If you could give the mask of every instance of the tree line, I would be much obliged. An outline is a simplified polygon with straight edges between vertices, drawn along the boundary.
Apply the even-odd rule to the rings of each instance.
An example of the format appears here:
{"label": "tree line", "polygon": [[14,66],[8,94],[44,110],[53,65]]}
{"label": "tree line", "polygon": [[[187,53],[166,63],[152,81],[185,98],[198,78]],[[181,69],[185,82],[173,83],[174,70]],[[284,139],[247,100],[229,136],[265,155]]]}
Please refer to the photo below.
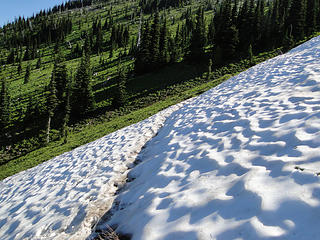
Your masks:
{"label": "tree line", "polygon": [[138,74],[154,70],[169,63],[180,61],[181,58],[195,62],[213,60],[214,65],[222,65],[240,58],[247,58],[251,53],[255,54],[280,47],[286,50],[290,49],[295,43],[310,35],[319,29],[320,25],[320,21],[319,0],[276,0],[272,1],[264,0],[246,0],[242,1],[234,0],[225,0],[217,4],[210,19],[206,19],[203,6],[199,8],[194,15],[190,7],[183,16],[184,20],[178,26],[175,34],[169,33],[167,27],[166,16],[159,17],[159,12],[155,13],[153,18],[144,21],[141,28],[141,40],[135,52],[135,69]]}

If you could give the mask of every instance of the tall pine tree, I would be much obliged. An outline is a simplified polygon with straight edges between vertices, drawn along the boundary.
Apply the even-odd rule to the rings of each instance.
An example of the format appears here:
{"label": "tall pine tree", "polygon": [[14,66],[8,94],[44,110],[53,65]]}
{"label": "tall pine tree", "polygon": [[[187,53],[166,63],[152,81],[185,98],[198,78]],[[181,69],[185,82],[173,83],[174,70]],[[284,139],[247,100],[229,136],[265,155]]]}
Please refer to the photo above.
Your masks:
{"label": "tall pine tree", "polygon": [[30,64],[28,64],[26,70],[24,80],[24,84],[27,84],[29,81],[30,80],[31,68]]}
{"label": "tall pine tree", "polygon": [[215,54],[215,62],[218,64],[222,64],[226,61],[228,61],[235,57],[236,50],[239,43],[239,35],[238,30],[233,23],[231,16],[231,0],[224,1],[219,14],[220,14],[219,23],[218,21],[217,26],[218,31],[216,35],[215,44],[216,42],[214,56]]}
{"label": "tall pine tree", "polygon": [[169,51],[168,47],[169,35],[166,18],[165,18],[162,24],[161,30],[160,33],[159,53],[159,61],[161,65],[166,65],[169,61]]}
{"label": "tall pine tree", "polygon": [[205,50],[204,48],[206,44],[207,39],[206,38],[206,32],[204,16],[204,9],[200,6],[197,12],[196,22],[196,26],[194,30],[192,31],[192,35],[189,48],[189,57],[188,55],[189,60],[194,61],[202,61],[205,55]]}
{"label": "tall pine tree", "polygon": [[316,31],[316,25],[317,11],[316,0],[307,0],[307,7],[306,24],[306,34],[309,35]]}
{"label": "tall pine tree", "polygon": [[55,79],[55,75],[53,74],[51,78],[51,80],[48,87],[47,104],[47,114],[48,118],[47,123],[46,139],[46,143],[49,143],[50,141],[50,134],[52,122],[52,119],[54,116],[55,111],[58,104],[57,93]]}
{"label": "tall pine tree", "polygon": [[75,80],[75,86],[73,92],[73,102],[72,111],[75,116],[80,116],[82,117],[89,113],[95,109],[95,103],[93,94],[91,86],[91,82],[92,74],[90,63],[90,48],[88,38],[86,38],[83,54],[81,61],[76,73]]}
{"label": "tall pine tree", "polygon": [[9,139],[5,139],[5,136],[8,130],[10,118],[10,97],[7,85],[7,83],[4,78],[1,81],[0,104],[0,138],[5,140],[6,141]]}
{"label": "tall pine tree", "polygon": [[151,61],[152,56],[150,51],[152,38],[150,25],[147,21],[144,25],[144,28],[140,31],[142,31],[141,36],[141,41],[138,47],[135,58],[135,71],[138,75],[145,72],[150,71]]}
{"label": "tall pine tree", "polygon": [[288,20],[288,28],[293,30],[292,31],[292,36],[293,36],[295,40],[300,40],[304,38],[305,34],[305,27],[306,21],[305,23],[306,17],[306,0],[292,0],[292,2],[289,13]]}
{"label": "tall pine tree", "polygon": [[158,11],[157,11],[154,16],[153,23],[151,29],[151,35],[152,35],[150,48],[151,58],[151,66],[153,69],[157,69],[158,68],[157,64],[158,66],[160,55],[160,51],[159,53],[160,47],[160,19]]}
{"label": "tall pine tree", "polygon": [[123,68],[119,62],[118,71],[118,80],[115,91],[115,95],[113,101],[113,106],[117,108],[125,106],[127,103],[127,99],[128,99],[126,87],[127,77],[126,69]]}

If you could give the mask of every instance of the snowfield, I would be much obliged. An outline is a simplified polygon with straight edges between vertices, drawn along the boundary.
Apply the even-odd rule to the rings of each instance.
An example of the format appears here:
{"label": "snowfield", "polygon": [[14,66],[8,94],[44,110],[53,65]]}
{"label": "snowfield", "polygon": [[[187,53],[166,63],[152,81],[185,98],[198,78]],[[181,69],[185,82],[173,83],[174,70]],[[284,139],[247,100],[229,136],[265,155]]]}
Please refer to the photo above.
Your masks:
{"label": "snowfield", "polygon": [[38,166],[10,177],[0,182],[0,240],[19,239],[42,240],[53,239],[60,240],[67,239],[73,240],[84,239],[91,234],[92,227],[111,206],[114,199],[114,195],[118,188],[125,183],[128,169],[133,167],[135,159],[147,141],[155,135],[166,119],[171,113],[181,107],[183,102],[160,112],[153,116],[143,121],[112,133],[100,139],[57,157]]}
{"label": "snowfield", "polygon": [[[118,232],[131,234],[133,240],[173,240],[286,239],[318,239],[320,235],[319,221],[320,215],[320,150],[320,37],[317,37],[285,54],[258,65],[234,77],[198,97],[167,109],[146,120],[118,131],[98,140],[55,158],[36,167],[6,179],[0,183],[0,239],[86,239],[92,231],[91,227],[107,212],[106,222],[100,221],[99,227],[108,224],[117,228]],[[122,187],[128,173],[129,181],[115,198],[117,186]],[[130,170],[134,162],[141,162]]]}

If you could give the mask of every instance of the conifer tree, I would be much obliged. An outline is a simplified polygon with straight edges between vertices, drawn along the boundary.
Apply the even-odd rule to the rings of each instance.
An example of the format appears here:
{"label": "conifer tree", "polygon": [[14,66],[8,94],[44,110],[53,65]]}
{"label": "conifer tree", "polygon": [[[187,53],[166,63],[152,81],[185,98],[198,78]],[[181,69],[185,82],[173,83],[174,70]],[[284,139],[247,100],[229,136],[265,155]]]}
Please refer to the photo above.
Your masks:
{"label": "conifer tree", "polygon": [[68,142],[67,141],[68,129],[68,124],[70,117],[71,106],[70,106],[71,88],[72,78],[71,73],[68,78],[68,80],[66,88],[65,104],[64,105],[63,114],[62,127],[60,133],[61,131],[61,137],[65,138],[64,139],[64,143]]}
{"label": "conifer tree", "polygon": [[139,46],[138,47],[135,58],[135,71],[138,75],[145,72],[150,71],[151,61],[151,51],[150,53],[151,45],[151,41],[152,39],[150,26],[148,22],[146,22],[143,30],[142,31],[141,42]]}
{"label": "conifer tree", "polygon": [[171,52],[171,57],[170,61],[173,62],[179,61],[182,56],[183,50],[183,42],[182,30],[179,24],[176,31],[176,34],[174,40],[174,47]]}
{"label": "conifer tree", "polygon": [[37,61],[36,65],[36,69],[40,69],[42,64],[41,58],[41,54],[40,54]]}
{"label": "conifer tree", "polygon": [[317,11],[316,0],[307,0],[307,6],[306,23],[306,34],[309,35],[316,31],[316,23]]}
{"label": "conifer tree", "polygon": [[96,38],[95,49],[98,54],[102,51],[103,40],[102,29],[101,22],[99,19],[99,21],[96,28],[96,34],[95,32]]}
{"label": "conifer tree", "polygon": [[151,35],[152,35],[150,48],[151,60],[151,66],[153,69],[157,68],[156,66],[159,61],[160,55],[160,51],[159,53],[160,47],[160,19],[158,10],[154,16],[153,23],[151,29]]}
{"label": "conifer tree", "polygon": [[127,103],[127,98],[128,98],[127,94],[126,85],[127,79],[127,75],[126,70],[122,67],[120,63],[119,62],[118,71],[118,81],[116,87],[115,94],[113,102],[114,107],[118,108],[121,107],[125,106]]}
{"label": "conifer tree", "polygon": [[25,61],[30,60],[30,54],[29,45],[27,45],[23,60]]}
{"label": "conifer tree", "polygon": [[114,45],[111,43],[110,47],[109,58],[112,59],[113,57],[114,49]]}
{"label": "conifer tree", "polygon": [[253,65],[254,64],[254,60],[252,48],[252,47],[251,43],[248,48],[248,58],[250,65]]}
{"label": "conifer tree", "polygon": [[286,22],[287,17],[288,17],[290,5],[291,0],[280,0],[279,12],[281,21],[282,22],[285,24]]}
{"label": "conifer tree", "polygon": [[212,18],[208,28],[208,42],[210,45],[214,45],[215,33],[215,27],[214,18]]}
{"label": "conifer tree", "polygon": [[288,30],[287,30],[285,34],[285,36],[283,42],[283,49],[285,52],[291,49],[292,47],[293,49],[294,44],[294,40],[292,35],[289,33],[292,31]]}
{"label": "conifer tree", "polygon": [[202,7],[200,7],[197,12],[196,22],[196,26],[192,34],[189,50],[189,59],[193,61],[198,61],[202,59],[205,55],[204,46],[205,48],[206,40],[206,33],[204,17],[204,11]]}
{"label": "conifer tree", "polygon": [[10,116],[10,97],[9,92],[7,86],[6,80],[2,78],[1,83],[0,102],[0,136],[3,140],[3,138],[7,132],[9,126]]}
{"label": "conifer tree", "polygon": [[55,75],[53,74],[51,78],[51,80],[48,87],[47,104],[47,114],[48,118],[47,123],[46,140],[46,144],[50,142],[50,135],[52,118],[53,118],[56,108],[58,104],[58,100],[56,95],[57,95],[55,79]]}
{"label": "conifer tree", "polygon": [[289,13],[288,20],[288,28],[292,28],[292,36],[293,36],[295,40],[299,40],[303,39],[305,35],[305,30],[304,32],[305,27],[306,11],[306,0],[292,0],[292,2]]}
{"label": "conifer tree", "polygon": [[52,75],[54,75],[55,82],[56,94],[59,104],[59,106],[62,102],[63,104],[65,92],[68,79],[67,74],[67,70],[66,65],[63,61],[64,59],[59,49],[55,57],[54,67],[53,68]]}
{"label": "conifer tree", "polygon": [[234,3],[234,5],[232,9],[232,22],[235,26],[237,24],[238,16],[238,8],[239,8],[238,4],[239,4],[238,0],[235,0]]}
{"label": "conifer tree", "polygon": [[75,85],[73,93],[73,111],[74,115],[79,116],[83,116],[93,111],[95,107],[95,103],[91,86],[91,81],[92,75],[90,63],[90,50],[89,43],[86,38],[83,55],[81,61],[76,73],[75,80]]}
{"label": "conifer tree", "polygon": [[271,35],[272,18],[271,20],[272,12],[272,8],[269,3],[268,7],[267,5],[266,7],[268,10],[265,15],[263,25],[263,30],[260,43],[259,44],[258,50],[265,50],[271,48],[271,47],[273,44],[273,42],[271,40]]}
{"label": "conifer tree", "polygon": [[215,50],[215,59],[218,65],[219,64],[220,64],[231,59],[235,56],[236,50],[239,43],[239,35],[238,30],[235,25],[233,25],[231,17],[231,2],[230,0],[226,0],[223,5],[220,14],[222,18],[222,21],[220,18],[220,21],[219,32],[217,32],[215,40],[216,41]]}
{"label": "conifer tree", "polygon": [[279,8],[279,0],[275,0],[273,3],[273,6],[271,18],[271,36],[270,34],[271,42],[271,48],[273,48],[278,47],[281,42],[282,37],[281,32]]}
{"label": "conifer tree", "polygon": [[254,24],[253,35],[253,39],[254,39],[253,43],[254,49],[259,51],[259,50],[263,49],[261,47],[262,44],[261,43],[263,31],[264,30],[263,28],[264,22],[263,24],[264,16],[264,0],[259,0],[256,7],[255,12]]}
{"label": "conifer tree", "polygon": [[7,64],[11,64],[14,63],[15,59],[15,52],[13,48],[12,48],[7,58]]}
{"label": "conifer tree", "polygon": [[24,84],[27,84],[29,81],[31,72],[31,68],[30,64],[28,64],[26,70],[24,80]]}
{"label": "conifer tree", "polygon": [[[248,40],[248,34],[252,30],[248,29],[250,26],[250,24],[248,20],[249,10],[249,1],[247,0],[245,0],[242,5],[240,9],[237,22],[237,26],[239,37],[239,48],[242,52],[247,50]],[[224,11],[223,14],[225,17],[224,16],[224,21],[228,22],[229,9],[228,5],[229,4],[232,4],[228,0],[224,2],[228,2],[227,6],[225,6],[223,7]]]}
{"label": "conifer tree", "polygon": [[17,69],[18,76],[19,75],[20,75],[22,71],[22,63],[20,59]]}
{"label": "conifer tree", "polygon": [[246,46],[254,44],[255,26],[256,26],[255,19],[255,0],[250,0],[248,15],[247,14],[248,21],[248,25],[247,40],[248,38],[247,44]]}
{"label": "conifer tree", "polygon": [[[24,115],[24,119],[23,121],[26,129],[26,127],[28,127],[36,129],[40,129],[43,128],[42,119],[43,113],[43,109],[40,103],[41,102],[39,98],[40,97],[32,96],[31,98],[31,95],[28,99],[28,103],[26,111]],[[46,102],[48,98],[48,92],[49,88],[47,85],[46,88],[44,90],[46,98]],[[45,112],[46,126],[47,124],[47,108]]]}
{"label": "conifer tree", "polygon": [[159,61],[161,65],[166,65],[169,61],[169,51],[168,47],[169,35],[166,18],[165,18],[161,27],[160,34],[159,52]]}
{"label": "conifer tree", "polygon": [[126,26],[124,30],[123,37],[123,46],[127,46],[129,42],[130,39],[129,26]]}
{"label": "conifer tree", "polygon": [[209,59],[208,68],[207,80],[208,79],[209,79],[212,73],[212,68],[213,62],[212,64],[212,59]]}
{"label": "conifer tree", "polygon": [[55,128],[60,129],[63,125],[64,112],[66,102],[67,88],[68,80],[66,64],[63,61],[64,59],[61,53],[60,48],[59,50],[58,48],[56,56],[55,54],[54,66],[52,72],[51,78],[53,82],[54,86],[56,100],[57,102],[55,108],[53,112],[54,116],[54,121],[51,121],[51,125]]}

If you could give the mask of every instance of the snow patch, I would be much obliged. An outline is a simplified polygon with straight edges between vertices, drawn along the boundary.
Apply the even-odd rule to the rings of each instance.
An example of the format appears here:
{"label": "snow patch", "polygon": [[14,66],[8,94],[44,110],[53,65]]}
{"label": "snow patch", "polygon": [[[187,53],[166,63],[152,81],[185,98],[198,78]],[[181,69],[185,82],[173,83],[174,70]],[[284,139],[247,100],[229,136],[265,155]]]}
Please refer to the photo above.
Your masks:
{"label": "snow patch", "polygon": [[171,107],[143,121],[119,130],[93,142],[66,153],[31,169],[19,173],[0,182],[0,239],[77,239],[84,239],[91,234],[92,228],[111,206],[114,200],[114,196],[119,187],[125,184],[127,174],[141,149],[159,130],[168,116],[181,107],[183,103]]}

